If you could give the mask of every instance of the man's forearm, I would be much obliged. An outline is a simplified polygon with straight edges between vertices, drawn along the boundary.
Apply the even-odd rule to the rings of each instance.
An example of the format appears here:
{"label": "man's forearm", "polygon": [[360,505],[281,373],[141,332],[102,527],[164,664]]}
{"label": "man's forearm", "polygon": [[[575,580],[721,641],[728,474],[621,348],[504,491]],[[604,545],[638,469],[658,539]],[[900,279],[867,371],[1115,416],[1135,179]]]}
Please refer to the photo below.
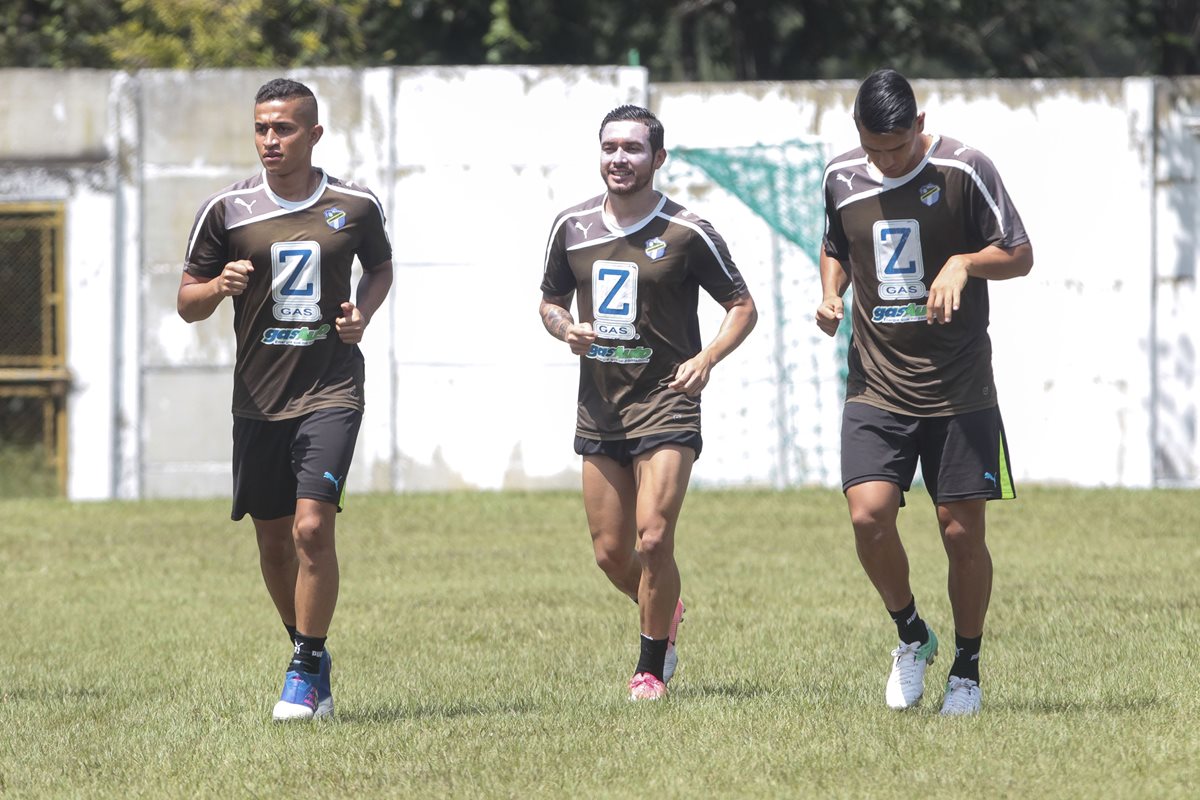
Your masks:
{"label": "man's forearm", "polygon": [[1004,280],[1027,275],[1033,266],[1033,251],[1028,242],[1007,250],[994,245],[989,246],[976,253],[963,255],[968,261],[966,269],[969,276],[988,280]]}
{"label": "man's forearm", "polygon": [[540,309],[540,315],[544,326],[549,333],[557,339],[565,341],[568,331],[575,321],[569,311],[562,305],[543,300]]}
{"label": "man's forearm", "polygon": [[192,283],[181,286],[177,295],[177,310],[181,318],[186,322],[190,323],[206,319],[212,315],[223,299],[223,295],[216,291],[216,280]]}
{"label": "man's forearm", "polygon": [[390,262],[387,267],[370,272],[364,271],[358,283],[355,305],[368,323],[377,310],[381,307],[389,292],[393,282],[393,271]]}
{"label": "man's forearm", "polygon": [[821,279],[823,297],[837,296],[842,297],[850,283],[850,275],[839,260],[827,255],[823,247],[819,258],[820,262],[819,267]]}

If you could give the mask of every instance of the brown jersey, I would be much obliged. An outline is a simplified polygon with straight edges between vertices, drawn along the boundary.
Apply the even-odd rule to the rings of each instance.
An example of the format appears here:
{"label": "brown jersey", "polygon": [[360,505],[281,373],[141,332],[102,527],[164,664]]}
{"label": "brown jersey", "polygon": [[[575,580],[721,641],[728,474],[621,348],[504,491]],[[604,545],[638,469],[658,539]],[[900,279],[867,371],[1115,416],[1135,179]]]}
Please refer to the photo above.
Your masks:
{"label": "brown jersey", "polygon": [[948,258],[994,245],[1008,249],[1028,241],[1023,224],[992,162],[981,153],[949,138],[937,137],[921,162],[906,176],[890,180],[870,166],[861,147],[832,159],[824,175],[826,220],[825,253],[849,266],[854,291],[846,400],[865,402],[893,412],[917,416],[944,416],[990,407],[997,403],[992,371],[987,280],[971,277],[964,288],[960,306],[949,324],[928,325],[925,312],[929,287]]}
{"label": "brown jersey", "polygon": [[652,213],[628,228],[619,228],[603,214],[605,194],[560,213],[554,223],[547,248],[541,290],[546,296],[567,296],[576,291],[579,321],[591,323],[598,336],[581,362],[578,398],[577,435],[594,440],[621,440],[663,433],[700,430],[700,399],[668,388],[679,365],[697,354],[702,348],[697,310],[700,287],[721,304],[746,293],[745,283],[730,257],[725,243],[710,224],[663,196]]}
{"label": "brown jersey", "polygon": [[236,416],[264,420],[289,419],[324,407],[363,408],[364,361],[357,345],[344,344],[335,331],[335,319],[342,315],[340,303],[350,301],[352,264],[356,253],[365,269],[374,270],[390,260],[391,251],[381,206],[375,196],[363,187],[325,175],[315,192],[306,200],[291,202],[272,193],[262,173],[217,192],[202,205],[189,237],[184,269],[198,278],[215,279],[228,262],[247,259],[254,265],[245,292],[234,297],[236,348],[232,413]]}

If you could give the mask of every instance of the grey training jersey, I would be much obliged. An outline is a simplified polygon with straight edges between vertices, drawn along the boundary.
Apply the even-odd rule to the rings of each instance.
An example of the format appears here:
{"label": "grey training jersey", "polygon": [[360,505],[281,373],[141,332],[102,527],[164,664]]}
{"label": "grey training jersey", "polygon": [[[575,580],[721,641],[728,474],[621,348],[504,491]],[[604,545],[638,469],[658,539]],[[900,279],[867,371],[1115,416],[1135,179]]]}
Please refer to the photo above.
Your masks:
{"label": "grey training jersey", "polygon": [[380,203],[368,189],[323,174],[320,184],[308,199],[292,202],[273,194],[262,173],[226,188],[209,198],[199,210],[188,243],[184,269],[193,276],[209,279],[219,276],[227,262],[246,259],[254,265],[244,294],[233,297],[237,348],[232,411],[235,416],[267,420],[287,419],[329,407],[363,408],[363,358],[357,346],[342,343],[333,326],[342,302],[350,301],[352,263],[356,254],[367,271],[390,262],[391,252]]}
{"label": "grey training jersey", "polygon": [[697,308],[700,287],[721,304],[737,298],[747,290],[724,242],[710,224],[663,196],[652,214],[628,228],[619,228],[604,218],[604,194],[558,214],[550,234],[541,288],[544,295],[562,297],[577,291],[578,321],[591,323],[599,336],[581,362],[578,398],[577,436],[598,440],[620,440],[662,433],[700,430],[700,400],[668,388],[679,365],[702,350]]}
{"label": "grey training jersey", "polygon": [[1022,222],[992,162],[981,153],[949,138],[934,137],[932,147],[912,172],[897,179],[885,178],[869,164],[861,147],[834,158],[826,168],[824,179],[826,226],[824,245],[827,255],[849,265],[854,293],[846,400],[868,403],[894,412],[917,416],[957,415],[997,404],[992,373],[987,280],[969,277],[958,310],[949,324],[926,324],[925,304],[930,286],[950,255],[977,252],[990,244],[1008,249],[1028,241]]}

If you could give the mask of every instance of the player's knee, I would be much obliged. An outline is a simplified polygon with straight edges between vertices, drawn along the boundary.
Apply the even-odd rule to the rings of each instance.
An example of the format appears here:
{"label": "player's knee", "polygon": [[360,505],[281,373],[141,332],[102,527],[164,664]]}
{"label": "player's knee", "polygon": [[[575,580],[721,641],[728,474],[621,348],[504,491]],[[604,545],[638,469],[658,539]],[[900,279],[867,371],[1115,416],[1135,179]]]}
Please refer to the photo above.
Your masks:
{"label": "player's knee", "polygon": [[986,547],[983,529],[966,526],[959,521],[954,520],[942,527],[942,537],[944,546],[948,556],[952,559],[959,558],[975,558],[982,552],[986,551]]}
{"label": "player's knee", "polygon": [[894,527],[895,518],[889,509],[866,504],[851,507],[850,512],[851,521],[857,538],[861,541],[868,542],[880,539],[887,535]]}
{"label": "player's knee", "polygon": [[670,530],[665,520],[656,520],[639,528],[639,550],[642,560],[652,565],[673,556],[673,541],[670,535]]}
{"label": "player's knee", "polygon": [[311,557],[332,549],[333,543],[332,531],[325,528],[319,515],[313,514],[311,515],[297,515],[293,529],[293,538],[296,551]]}
{"label": "player's knee", "polygon": [[609,548],[596,548],[595,553],[596,565],[607,575],[623,575],[629,567],[632,559],[632,553]]}

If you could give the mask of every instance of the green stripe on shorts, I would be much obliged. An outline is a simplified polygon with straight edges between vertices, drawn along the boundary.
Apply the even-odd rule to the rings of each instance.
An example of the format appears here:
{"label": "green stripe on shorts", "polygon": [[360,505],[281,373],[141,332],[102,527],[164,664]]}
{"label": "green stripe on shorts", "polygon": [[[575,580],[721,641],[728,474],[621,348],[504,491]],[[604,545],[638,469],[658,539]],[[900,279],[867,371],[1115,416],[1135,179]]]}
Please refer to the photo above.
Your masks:
{"label": "green stripe on shorts", "polygon": [[1006,443],[1004,439],[1003,432],[1001,432],[999,446],[999,465],[998,469],[1000,482],[1001,494],[1001,499],[1015,499],[1015,491],[1007,459]]}

